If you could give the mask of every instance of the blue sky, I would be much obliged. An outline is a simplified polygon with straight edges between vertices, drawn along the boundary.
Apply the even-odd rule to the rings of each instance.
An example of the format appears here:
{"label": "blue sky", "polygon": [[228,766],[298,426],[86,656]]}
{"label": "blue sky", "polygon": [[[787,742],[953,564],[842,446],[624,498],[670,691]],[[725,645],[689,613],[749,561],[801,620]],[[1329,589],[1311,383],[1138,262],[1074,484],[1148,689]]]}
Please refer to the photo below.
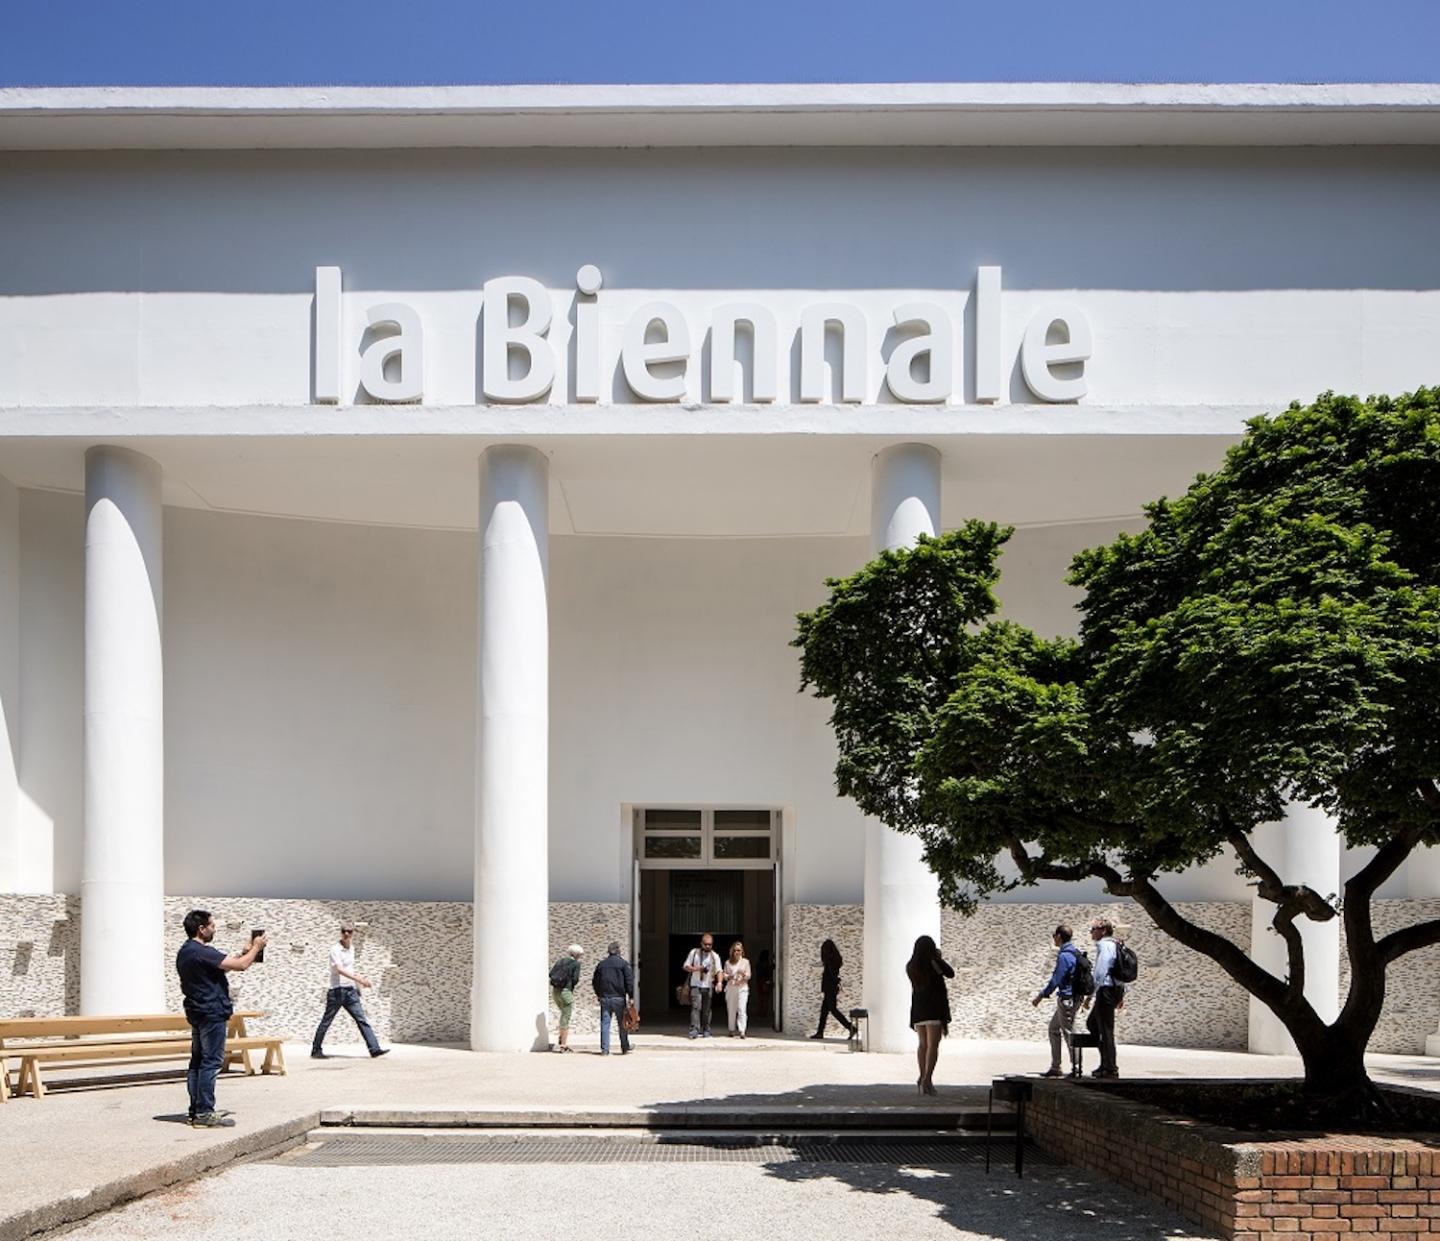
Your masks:
{"label": "blue sky", "polygon": [[0,9],[0,85],[364,84],[583,82],[1116,80],[1120,81],[1436,81],[1440,70],[1440,0],[1039,0],[718,0],[267,0],[9,0]]}

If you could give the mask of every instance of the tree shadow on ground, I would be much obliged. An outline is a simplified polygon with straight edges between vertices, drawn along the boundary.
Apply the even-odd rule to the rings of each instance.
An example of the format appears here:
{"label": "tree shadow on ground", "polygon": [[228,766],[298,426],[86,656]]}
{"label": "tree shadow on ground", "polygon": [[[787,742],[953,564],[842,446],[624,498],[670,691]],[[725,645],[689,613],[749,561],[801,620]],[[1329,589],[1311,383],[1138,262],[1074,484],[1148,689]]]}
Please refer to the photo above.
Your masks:
{"label": "tree shadow on ground", "polygon": [[[993,1139],[991,1171],[984,1170],[984,1119],[974,1128],[973,1113],[985,1111],[989,1087],[983,1084],[948,1087],[935,1097],[917,1096],[913,1086],[862,1084],[813,1084],[787,1091],[738,1093],[707,1098],[649,1102],[641,1106],[656,1112],[701,1110],[726,1117],[728,1126],[743,1126],[746,1112],[764,1113],[764,1124],[773,1131],[785,1127],[775,1113],[792,1112],[799,1133],[804,1122],[830,1110],[868,1110],[873,1131],[905,1129],[910,1136],[892,1139],[901,1150],[889,1162],[788,1159],[763,1165],[767,1176],[798,1185],[825,1182],[842,1185],[859,1194],[903,1196],[913,1203],[928,1203],[935,1217],[961,1234],[1007,1241],[1169,1241],[1176,1237],[1208,1239],[1216,1236],[1170,1210],[1092,1172],[1059,1161],[1028,1148],[1023,1179],[1014,1174],[1014,1130],[999,1131]],[[922,1142],[939,1128],[955,1134],[955,1118],[960,1111],[972,1113],[973,1146],[944,1161],[905,1162],[905,1141]],[[841,1141],[865,1138],[868,1130],[845,1128]],[[678,1130],[666,1138],[679,1144],[696,1138]],[[1007,1126],[1013,1123],[1009,1108],[995,1108]],[[827,1131],[822,1125],[812,1132],[818,1138]]]}

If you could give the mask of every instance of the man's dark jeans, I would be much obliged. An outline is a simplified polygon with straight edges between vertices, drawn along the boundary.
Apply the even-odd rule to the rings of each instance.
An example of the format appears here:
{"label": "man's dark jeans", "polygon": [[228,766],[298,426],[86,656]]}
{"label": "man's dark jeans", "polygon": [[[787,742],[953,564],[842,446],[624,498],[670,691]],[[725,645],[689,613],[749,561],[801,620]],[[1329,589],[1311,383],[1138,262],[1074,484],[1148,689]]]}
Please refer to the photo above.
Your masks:
{"label": "man's dark jeans", "polygon": [[602,1053],[608,1054],[610,1049],[610,1023],[613,1016],[618,1030],[622,1053],[629,1051],[629,1037],[622,1021],[626,1004],[626,997],[612,996],[599,997],[601,1030],[601,1047]]}
{"label": "man's dark jeans", "polygon": [[347,1011],[355,1022],[371,1055],[379,1051],[379,1041],[365,1014],[357,989],[353,987],[340,987],[327,990],[327,1002],[325,1012],[315,1032],[312,1047],[312,1054],[321,1051],[323,1042],[334,1019],[342,1007]]}
{"label": "man's dark jeans", "polygon": [[223,1064],[228,1020],[221,1018],[192,1025],[191,1053],[187,1075],[190,1118],[215,1111],[216,1078]]}
{"label": "man's dark jeans", "polygon": [[1086,1023],[1087,1029],[1099,1040],[1100,1070],[1107,1072],[1117,1072],[1114,1029],[1116,1006],[1123,992],[1121,988],[1107,985],[1097,989],[1092,1008]]}

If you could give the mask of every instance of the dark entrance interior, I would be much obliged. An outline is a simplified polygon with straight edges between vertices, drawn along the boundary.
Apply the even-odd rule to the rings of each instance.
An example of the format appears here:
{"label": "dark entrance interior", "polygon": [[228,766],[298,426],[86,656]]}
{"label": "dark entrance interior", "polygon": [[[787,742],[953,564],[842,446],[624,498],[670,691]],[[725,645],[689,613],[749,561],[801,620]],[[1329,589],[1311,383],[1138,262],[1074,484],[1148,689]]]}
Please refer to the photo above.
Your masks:
{"label": "dark entrance interior", "polygon": [[[774,869],[642,869],[640,873],[640,1008],[647,1026],[682,1026],[688,1024],[689,1011],[681,1006],[674,993],[685,977],[682,970],[686,956],[706,930],[713,934],[716,952],[724,959],[736,938],[742,940],[754,972],[748,1008],[751,1027],[773,1029],[775,980],[774,927]],[[726,1027],[722,1000],[712,1022],[718,1032]]]}

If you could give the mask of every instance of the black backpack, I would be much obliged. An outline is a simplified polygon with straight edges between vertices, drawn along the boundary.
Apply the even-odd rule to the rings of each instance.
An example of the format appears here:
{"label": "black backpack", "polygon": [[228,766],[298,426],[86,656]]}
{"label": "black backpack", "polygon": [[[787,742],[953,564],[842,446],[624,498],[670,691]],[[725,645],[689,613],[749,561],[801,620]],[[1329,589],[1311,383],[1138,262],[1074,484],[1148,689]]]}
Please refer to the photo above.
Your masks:
{"label": "black backpack", "polygon": [[1138,958],[1135,952],[1122,941],[1117,940],[1115,958],[1111,971],[1112,980],[1121,984],[1133,983],[1138,976]]}
{"label": "black backpack", "polygon": [[571,986],[571,979],[573,958],[561,957],[551,968],[548,975],[550,984],[555,990],[563,990]]}
{"label": "black backpack", "polygon": [[1086,953],[1077,949],[1075,964],[1071,978],[1072,996],[1078,998],[1086,998],[1092,996],[1095,991],[1095,985],[1092,965]]}

